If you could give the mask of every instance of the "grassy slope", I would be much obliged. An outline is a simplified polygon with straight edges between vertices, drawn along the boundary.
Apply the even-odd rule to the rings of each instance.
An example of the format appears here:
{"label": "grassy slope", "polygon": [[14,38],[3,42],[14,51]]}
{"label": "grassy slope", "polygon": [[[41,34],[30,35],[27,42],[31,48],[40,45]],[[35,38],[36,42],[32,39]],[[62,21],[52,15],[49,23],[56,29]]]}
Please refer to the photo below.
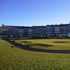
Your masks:
{"label": "grassy slope", "polygon": [[[44,44],[53,45],[53,46],[46,47],[40,46],[33,46],[35,45],[30,46],[30,47],[38,49],[42,49],[53,50],[64,50],[68,51],[66,50],[70,51],[70,43],[70,39],[31,39],[27,40],[17,40],[15,41],[21,44],[25,45],[27,45],[21,42],[22,41],[31,41],[33,43],[40,43]],[[68,41],[69,43],[53,43],[56,41]]]}
{"label": "grassy slope", "polygon": [[7,42],[3,40],[0,40],[0,70],[70,70],[70,54],[63,54],[51,53],[37,52],[29,51],[20,49],[16,47],[11,47],[12,45]]}

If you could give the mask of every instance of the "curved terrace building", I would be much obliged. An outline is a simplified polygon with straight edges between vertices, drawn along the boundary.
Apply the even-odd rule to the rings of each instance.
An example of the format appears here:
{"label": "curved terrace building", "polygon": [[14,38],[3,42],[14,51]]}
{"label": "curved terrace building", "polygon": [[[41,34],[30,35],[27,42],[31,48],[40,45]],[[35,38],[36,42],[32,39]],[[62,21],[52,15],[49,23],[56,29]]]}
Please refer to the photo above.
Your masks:
{"label": "curved terrace building", "polygon": [[24,26],[5,26],[3,23],[2,26],[0,28],[0,37],[36,37],[34,36],[40,37],[44,37],[57,36],[70,36],[70,23],[68,24],[63,24],[57,25],[53,25],[39,26],[31,26],[33,27],[26,26],[28,27]]}

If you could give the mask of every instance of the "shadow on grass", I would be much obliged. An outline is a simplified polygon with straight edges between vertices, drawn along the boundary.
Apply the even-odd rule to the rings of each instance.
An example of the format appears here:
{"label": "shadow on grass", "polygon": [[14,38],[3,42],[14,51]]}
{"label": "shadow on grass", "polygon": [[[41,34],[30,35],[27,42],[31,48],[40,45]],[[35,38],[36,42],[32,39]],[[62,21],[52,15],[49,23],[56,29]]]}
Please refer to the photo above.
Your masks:
{"label": "shadow on grass", "polygon": [[21,41],[19,42],[23,43],[27,44],[25,45],[29,47],[32,46],[37,46],[35,45],[40,46],[47,47],[52,46],[54,45],[42,44],[41,43],[31,44],[33,43],[29,44],[27,43],[31,41]]}
{"label": "shadow on grass", "polygon": [[13,48],[15,46],[10,46]]}
{"label": "shadow on grass", "polygon": [[69,41],[56,41],[53,43],[69,43]]}

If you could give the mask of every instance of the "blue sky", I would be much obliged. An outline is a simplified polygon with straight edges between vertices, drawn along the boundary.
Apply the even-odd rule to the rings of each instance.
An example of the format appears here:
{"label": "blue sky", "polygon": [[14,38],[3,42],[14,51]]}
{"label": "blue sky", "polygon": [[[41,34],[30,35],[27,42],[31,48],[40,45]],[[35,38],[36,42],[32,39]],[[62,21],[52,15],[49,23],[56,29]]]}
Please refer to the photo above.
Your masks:
{"label": "blue sky", "polygon": [[50,24],[48,25],[55,24],[61,24],[59,23],[67,24],[70,20],[70,0],[0,0],[0,27],[2,24],[7,25],[14,25],[18,26],[18,25],[22,26],[26,26],[39,25],[37,26],[42,25],[46,25]]}

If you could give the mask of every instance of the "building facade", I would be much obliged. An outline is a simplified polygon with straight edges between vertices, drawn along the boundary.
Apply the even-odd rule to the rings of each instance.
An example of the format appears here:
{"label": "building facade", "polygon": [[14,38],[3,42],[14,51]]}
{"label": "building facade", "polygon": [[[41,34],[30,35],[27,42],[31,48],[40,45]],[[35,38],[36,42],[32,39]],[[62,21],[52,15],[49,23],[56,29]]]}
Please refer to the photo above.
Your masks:
{"label": "building facade", "polygon": [[61,24],[59,25],[53,25],[39,26],[26,27],[24,26],[6,26],[2,25],[0,28],[0,37],[45,37],[58,36],[70,36],[70,24]]}

